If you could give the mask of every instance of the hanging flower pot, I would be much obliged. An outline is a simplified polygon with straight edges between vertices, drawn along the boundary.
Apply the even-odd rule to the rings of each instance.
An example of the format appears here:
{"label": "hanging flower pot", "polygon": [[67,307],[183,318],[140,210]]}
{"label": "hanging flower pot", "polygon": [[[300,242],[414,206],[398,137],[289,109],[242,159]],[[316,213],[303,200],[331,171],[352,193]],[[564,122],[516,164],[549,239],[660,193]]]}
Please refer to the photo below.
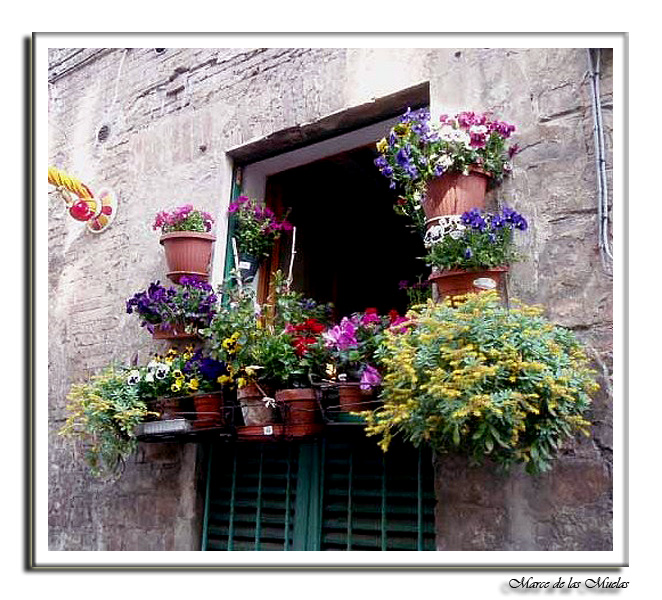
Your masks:
{"label": "hanging flower pot", "polygon": [[484,209],[489,174],[477,167],[471,167],[467,176],[459,172],[448,172],[439,177],[433,179],[427,183],[425,197],[422,203],[428,226],[434,224],[436,218],[448,215],[459,215],[473,208]]}
{"label": "hanging flower pot", "polygon": [[250,283],[256,275],[260,265],[260,258],[254,256],[249,254],[240,254],[238,267],[243,282]]}
{"label": "hanging flower pot", "polygon": [[429,276],[429,280],[433,282],[437,287],[438,292],[441,299],[472,293],[477,293],[490,290],[499,290],[503,276],[508,271],[508,267],[495,267],[483,270],[461,270],[435,271]]}
{"label": "hanging flower pot", "polygon": [[209,276],[209,270],[215,236],[209,233],[190,231],[175,231],[161,235],[160,241],[165,250],[168,269],[167,277],[177,284],[182,276],[192,276],[206,280]]}
{"label": "hanging flower pot", "polygon": [[264,400],[265,396],[255,384],[249,384],[237,390],[237,400],[240,406],[245,427],[246,426],[256,426],[261,427],[273,424],[276,420],[276,409]]}
{"label": "hanging flower pot", "polygon": [[223,397],[222,392],[212,392],[194,395],[193,398],[195,410],[195,419],[193,422],[193,428],[198,429],[213,428],[223,426],[225,422],[223,410]]}
{"label": "hanging flower pot", "polygon": [[321,431],[322,427],[318,420],[318,405],[315,390],[312,388],[291,388],[277,391],[275,395],[276,401],[282,408],[286,436],[295,438],[306,437],[317,434]]}

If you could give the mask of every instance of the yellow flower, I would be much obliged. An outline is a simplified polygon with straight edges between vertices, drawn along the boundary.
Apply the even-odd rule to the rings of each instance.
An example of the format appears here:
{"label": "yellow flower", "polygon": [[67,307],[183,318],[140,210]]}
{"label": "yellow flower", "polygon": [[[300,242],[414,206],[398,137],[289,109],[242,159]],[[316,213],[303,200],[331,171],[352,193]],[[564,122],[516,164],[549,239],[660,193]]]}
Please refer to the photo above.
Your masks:
{"label": "yellow flower", "polygon": [[232,377],[231,377],[227,375],[222,375],[217,378],[218,383],[223,385],[232,381]]}
{"label": "yellow flower", "polygon": [[173,369],[172,375],[175,379],[179,380],[184,378],[183,373],[178,369],[174,370]]}
{"label": "yellow flower", "polygon": [[181,380],[179,380],[177,381],[171,385],[171,391],[173,392],[177,392],[181,390]]}
{"label": "yellow flower", "polygon": [[189,390],[192,391],[197,391],[199,387],[199,380],[195,378],[192,378],[187,385]]}
{"label": "yellow flower", "polygon": [[239,377],[237,380],[237,384],[239,388],[241,388],[245,386],[247,382],[247,379],[243,377]]}
{"label": "yellow flower", "polygon": [[377,144],[377,149],[380,153],[384,153],[387,149],[388,147],[388,143],[386,139],[387,138],[382,138]]}

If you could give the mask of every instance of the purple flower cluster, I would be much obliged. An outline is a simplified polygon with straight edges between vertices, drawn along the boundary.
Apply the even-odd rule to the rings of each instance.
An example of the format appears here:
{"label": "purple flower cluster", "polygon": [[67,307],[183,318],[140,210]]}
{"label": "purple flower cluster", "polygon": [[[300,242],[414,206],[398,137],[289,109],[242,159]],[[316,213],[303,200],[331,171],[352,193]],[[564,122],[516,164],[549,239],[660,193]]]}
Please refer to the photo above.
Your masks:
{"label": "purple flower cluster", "polygon": [[209,283],[196,277],[183,276],[178,287],[163,287],[158,280],[149,284],[148,289],[137,293],[126,301],[126,311],[129,315],[135,312],[140,318],[141,325],[153,333],[155,325],[174,326],[187,324],[199,328],[208,326],[216,311],[217,297]]}
{"label": "purple flower cluster", "polygon": [[196,350],[191,358],[187,360],[182,369],[185,374],[198,374],[205,384],[206,383],[211,387],[216,387],[217,381],[219,376],[228,374],[226,363],[205,356],[201,350]]}
{"label": "purple flower cluster", "polygon": [[333,348],[340,351],[349,349],[358,345],[358,341],[356,337],[356,326],[348,317],[343,317],[339,324],[329,329],[322,334],[328,348]]}
{"label": "purple flower cluster", "polygon": [[504,207],[501,213],[492,214],[486,213],[476,208],[474,208],[462,214],[461,219],[462,224],[476,231],[484,232],[488,230],[493,231],[498,231],[504,228],[517,229],[524,231],[528,228],[528,224],[525,218],[514,210],[508,207]]}

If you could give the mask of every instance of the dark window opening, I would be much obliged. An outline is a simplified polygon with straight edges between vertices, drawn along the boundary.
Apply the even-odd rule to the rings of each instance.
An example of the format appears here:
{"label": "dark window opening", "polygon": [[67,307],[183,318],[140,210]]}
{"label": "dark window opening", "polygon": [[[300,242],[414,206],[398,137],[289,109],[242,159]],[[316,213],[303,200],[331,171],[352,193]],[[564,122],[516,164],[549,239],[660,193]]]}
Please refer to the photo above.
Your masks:
{"label": "dark window opening", "polygon": [[[398,285],[402,280],[413,281],[425,272],[423,244],[419,233],[411,227],[409,221],[394,212],[393,205],[398,197],[375,166],[376,151],[371,144],[280,173],[269,178],[267,184],[267,203],[281,214],[288,213],[288,219],[296,228],[296,253],[293,269],[293,286],[305,295],[321,302],[333,302],[337,318],[374,306],[382,315],[393,309],[403,314],[407,305],[407,295]],[[287,275],[290,261],[291,236],[287,236],[277,249],[271,265],[271,271],[279,268]]]}

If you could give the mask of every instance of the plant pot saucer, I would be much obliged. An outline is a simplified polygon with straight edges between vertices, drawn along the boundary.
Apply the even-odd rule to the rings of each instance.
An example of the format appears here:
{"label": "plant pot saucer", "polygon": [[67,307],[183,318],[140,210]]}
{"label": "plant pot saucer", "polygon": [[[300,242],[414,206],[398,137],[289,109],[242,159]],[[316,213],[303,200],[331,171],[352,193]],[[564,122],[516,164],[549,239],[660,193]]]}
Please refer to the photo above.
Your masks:
{"label": "plant pot saucer", "polygon": [[207,281],[210,275],[206,272],[190,271],[171,271],[167,273],[167,277],[172,281],[177,284],[178,284],[182,277],[188,276],[189,277],[194,277],[201,280]]}

